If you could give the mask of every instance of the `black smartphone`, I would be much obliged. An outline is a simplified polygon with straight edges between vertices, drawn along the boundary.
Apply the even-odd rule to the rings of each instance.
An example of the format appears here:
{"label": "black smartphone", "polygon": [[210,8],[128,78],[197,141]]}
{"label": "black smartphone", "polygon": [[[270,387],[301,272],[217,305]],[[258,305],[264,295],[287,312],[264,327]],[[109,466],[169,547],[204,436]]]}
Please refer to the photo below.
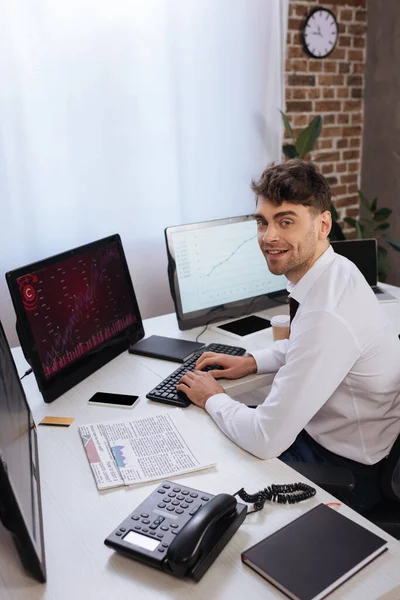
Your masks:
{"label": "black smartphone", "polygon": [[271,325],[269,320],[255,315],[251,315],[232,322],[227,323],[223,325],[218,325],[219,328],[239,336],[245,336],[270,327]]}
{"label": "black smartphone", "polygon": [[129,408],[133,407],[137,402],[139,400],[139,396],[133,395],[118,394],[112,393],[98,392],[89,399],[88,403],[94,405],[98,405],[114,407]]}

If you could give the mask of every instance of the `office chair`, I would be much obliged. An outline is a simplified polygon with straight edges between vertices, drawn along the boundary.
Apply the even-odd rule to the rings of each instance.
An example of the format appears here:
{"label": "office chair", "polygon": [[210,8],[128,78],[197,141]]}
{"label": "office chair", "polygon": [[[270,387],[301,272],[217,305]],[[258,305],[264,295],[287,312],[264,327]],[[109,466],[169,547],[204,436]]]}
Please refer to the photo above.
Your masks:
{"label": "office chair", "polygon": [[[399,435],[384,463],[381,479],[381,486],[384,498],[376,507],[363,516],[395,538],[400,540],[400,435]],[[339,495],[354,488],[354,479],[352,473],[345,468],[326,465],[295,462],[291,462],[290,466],[333,495]]]}

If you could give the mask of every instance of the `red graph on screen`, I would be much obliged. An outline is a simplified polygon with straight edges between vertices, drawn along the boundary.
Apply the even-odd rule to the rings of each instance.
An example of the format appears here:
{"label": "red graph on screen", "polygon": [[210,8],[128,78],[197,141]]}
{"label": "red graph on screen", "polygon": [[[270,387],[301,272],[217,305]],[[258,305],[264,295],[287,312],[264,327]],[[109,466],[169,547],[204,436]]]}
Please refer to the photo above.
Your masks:
{"label": "red graph on screen", "polygon": [[40,357],[44,374],[48,378],[94,349],[111,339],[136,321],[135,310],[131,299],[130,282],[127,276],[117,243],[113,243],[108,246],[77,255],[19,279],[18,283],[22,299],[35,341],[35,345]]}

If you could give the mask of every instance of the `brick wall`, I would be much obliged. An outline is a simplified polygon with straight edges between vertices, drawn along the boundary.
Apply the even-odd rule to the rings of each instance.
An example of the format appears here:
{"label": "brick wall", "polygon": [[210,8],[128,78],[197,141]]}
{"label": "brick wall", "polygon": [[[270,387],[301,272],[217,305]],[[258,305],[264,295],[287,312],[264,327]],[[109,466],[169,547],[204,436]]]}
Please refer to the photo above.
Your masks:
{"label": "brick wall", "polygon": [[[363,125],[363,105],[364,69],[366,50],[366,0],[289,0],[289,14],[287,44],[286,77],[286,111],[296,135],[315,115],[321,115],[323,120],[323,131],[311,156],[313,160],[325,154],[331,155],[318,164],[331,186],[335,205],[338,211],[341,225],[344,216],[358,216],[358,199],[357,190],[360,186],[361,156]],[[301,24],[309,11],[317,6],[328,8],[337,16],[339,35],[335,50],[325,59],[313,59],[303,49],[300,36]],[[346,230],[346,237],[351,237],[351,230]]]}

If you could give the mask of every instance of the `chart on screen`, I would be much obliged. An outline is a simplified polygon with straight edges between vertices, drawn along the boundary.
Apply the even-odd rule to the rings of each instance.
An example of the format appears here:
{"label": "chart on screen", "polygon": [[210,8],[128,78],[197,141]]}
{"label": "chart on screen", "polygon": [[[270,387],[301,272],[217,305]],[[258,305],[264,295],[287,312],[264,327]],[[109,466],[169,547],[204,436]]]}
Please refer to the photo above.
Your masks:
{"label": "chart on screen", "polygon": [[190,231],[178,231],[173,233],[177,274],[181,295],[183,312],[189,312],[274,292],[286,288],[286,277],[271,274],[257,242],[257,228],[254,219],[239,223],[212,227]]}

